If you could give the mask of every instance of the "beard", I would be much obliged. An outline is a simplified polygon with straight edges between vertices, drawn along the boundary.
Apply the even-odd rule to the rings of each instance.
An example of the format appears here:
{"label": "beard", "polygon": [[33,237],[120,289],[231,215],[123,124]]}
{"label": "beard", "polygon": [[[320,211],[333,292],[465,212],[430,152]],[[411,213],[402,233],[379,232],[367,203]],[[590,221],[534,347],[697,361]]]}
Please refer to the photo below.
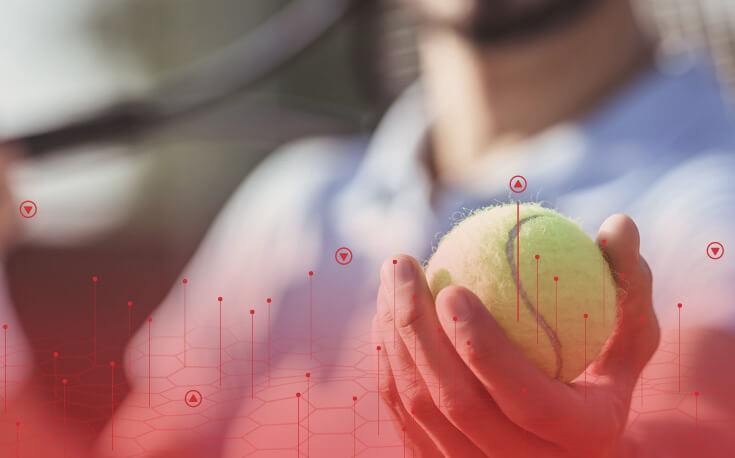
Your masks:
{"label": "beard", "polygon": [[[419,15],[424,25],[432,27],[448,28],[479,44],[492,44],[531,37],[542,34],[550,29],[568,24],[603,0],[472,0],[472,7],[464,17],[450,19],[435,17],[420,9]],[[412,0],[418,2],[423,0]]]}

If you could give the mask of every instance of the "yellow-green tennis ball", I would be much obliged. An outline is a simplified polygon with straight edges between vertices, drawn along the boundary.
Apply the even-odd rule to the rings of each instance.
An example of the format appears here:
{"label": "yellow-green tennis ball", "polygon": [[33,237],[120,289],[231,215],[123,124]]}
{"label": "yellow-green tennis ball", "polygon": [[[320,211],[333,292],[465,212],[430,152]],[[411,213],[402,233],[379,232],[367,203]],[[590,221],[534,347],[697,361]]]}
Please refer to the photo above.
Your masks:
{"label": "yellow-green tennis ball", "polygon": [[475,212],[462,221],[443,237],[426,267],[426,273],[432,293],[436,296],[442,288],[451,285],[464,286],[478,296],[504,331],[508,339],[518,346],[525,356],[548,376],[567,382],[576,378],[599,353],[614,327],[617,312],[616,287],[611,271],[600,250],[576,223],[551,210],[536,204],[513,204],[486,208]]}

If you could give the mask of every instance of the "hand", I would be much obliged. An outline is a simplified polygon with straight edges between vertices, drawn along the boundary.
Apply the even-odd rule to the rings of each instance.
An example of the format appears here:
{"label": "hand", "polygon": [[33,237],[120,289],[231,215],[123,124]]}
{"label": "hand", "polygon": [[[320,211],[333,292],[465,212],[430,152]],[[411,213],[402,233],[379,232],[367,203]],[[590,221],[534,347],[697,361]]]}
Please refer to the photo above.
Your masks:
{"label": "hand", "polygon": [[640,373],[658,346],[660,330],[653,311],[651,297],[652,275],[645,261],[639,254],[639,236],[635,224],[626,216],[616,215],[607,219],[599,231],[598,239],[606,239],[605,254],[614,272],[625,273],[624,278],[617,278],[618,286],[622,291],[616,327],[601,355],[588,367],[586,381],[582,376],[568,385],[548,377],[530,363],[506,337],[490,313],[475,295],[460,286],[443,289],[434,301],[421,266],[409,256],[398,256],[396,266],[390,258],[383,266],[373,330],[381,350],[379,391],[395,422],[404,432],[408,444],[419,456],[562,457],[600,457],[613,455],[621,449],[620,439],[626,424],[632,392]]}

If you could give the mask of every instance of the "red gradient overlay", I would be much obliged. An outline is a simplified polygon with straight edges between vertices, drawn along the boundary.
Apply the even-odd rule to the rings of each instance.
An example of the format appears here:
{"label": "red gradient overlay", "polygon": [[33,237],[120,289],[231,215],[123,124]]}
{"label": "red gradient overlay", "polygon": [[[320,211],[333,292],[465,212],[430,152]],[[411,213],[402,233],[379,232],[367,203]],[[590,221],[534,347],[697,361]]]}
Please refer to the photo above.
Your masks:
{"label": "red gradient overlay", "polygon": [[[429,346],[441,355],[468,352],[473,345],[457,328],[456,316],[448,329],[440,327],[424,342],[412,341],[406,349],[415,364],[388,368],[381,364],[381,353],[394,351],[395,327],[380,346],[369,332],[352,332],[338,341],[315,317],[324,296],[335,284],[315,271],[306,271],[301,335],[290,335],[272,328],[270,306],[278,300],[265,297],[258,304],[217,296],[217,291],[209,291],[210,304],[187,304],[192,307],[204,308],[217,319],[204,324],[193,313],[186,332],[170,332],[166,324],[137,309],[142,292],[130,291],[134,301],[112,301],[104,295],[105,283],[116,279],[102,275],[89,287],[89,277],[78,286],[88,292],[88,317],[71,336],[61,329],[33,342],[33,376],[17,396],[7,396],[8,388],[19,382],[6,372],[18,348],[15,330],[4,326],[2,396],[4,412],[0,424],[1,456],[87,456],[91,437],[97,441],[97,456],[216,456],[183,442],[180,450],[168,437],[188,437],[193,444],[213,444],[225,456],[340,456],[387,457],[414,456],[416,443],[406,439],[416,421],[413,410],[401,423],[391,416],[378,395],[378,380],[387,369],[408,392],[428,363],[417,356],[417,346]],[[675,333],[665,334],[657,352],[635,386],[626,432],[640,436],[640,419],[667,418],[673,426],[650,439],[664,444],[673,437],[692,436],[691,456],[723,456],[703,425],[728,427],[733,419],[717,414],[710,406],[729,391],[735,376],[728,343],[702,354],[702,333],[686,330],[687,305],[671,304],[671,319],[678,323]],[[436,379],[425,381],[441,408],[455,408],[474,421],[483,422],[483,398],[469,391],[455,359],[451,364],[439,364]],[[525,386],[516,386],[530,407],[546,403]],[[511,440],[530,440],[526,434],[497,444],[501,456],[514,456]],[[246,318],[246,332],[240,332],[231,317],[232,310],[241,310]],[[580,378],[585,387],[600,384],[600,376],[587,370]],[[716,379],[700,376],[705,367],[709,374],[715,365],[722,377]],[[183,292],[197,280],[177,281],[183,305]],[[390,290],[389,306],[401,308],[400,297]],[[593,403],[598,392],[584,389],[584,403]],[[118,345],[110,344],[110,336],[123,336]],[[556,422],[553,415],[537,422]],[[538,307],[564,307],[552,302]],[[160,455],[162,442],[170,455]],[[415,303],[418,297],[411,292],[407,299]],[[586,326],[586,316],[581,316],[578,325]],[[586,339],[574,343],[585,347]]]}

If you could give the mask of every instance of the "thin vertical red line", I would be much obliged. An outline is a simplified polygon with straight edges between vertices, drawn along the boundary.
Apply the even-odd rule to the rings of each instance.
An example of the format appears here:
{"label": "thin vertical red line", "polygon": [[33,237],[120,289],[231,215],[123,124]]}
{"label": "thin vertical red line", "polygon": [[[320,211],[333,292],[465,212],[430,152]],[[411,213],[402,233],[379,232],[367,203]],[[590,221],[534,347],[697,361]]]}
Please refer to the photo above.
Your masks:
{"label": "thin vertical red line", "polygon": [[[457,404],[456,400],[457,396],[457,360],[455,357],[454,361],[453,376],[453,384],[454,394],[453,392],[455,407]],[[453,317],[454,327],[454,347],[456,353],[457,351],[457,316]],[[404,450],[404,456],[405,454],[405,448]],[[405,443],[405,436],[404,441]]]}
{"label": "thin vertical red line", "polygon": [[[602,290],[602,316],[603,326],[607,325],[606,324],[606,311],[605,288],[605,264],[606,262],[603,256],[601,263],[601,268]],[[601,244],[605,245],[607,240],[603,239]]]}
{"label": "thin vertical red line", "polygon": [[539,286],[539,262],[540,256],[535,254],[536,264],[536,303],[537,307],[536,311],[537,319],[537,345],[539,342]]}
{"label": "thin vertical red line", "polygon": [[558,338],[558,276],[554,276],[555,288],[555,333]]}
{"label": "thin vertical red line", "polygon": [[115,413],[114,404],[114,369],[115,365],[114,361],[110,361],[111,373],[111,418],[110,422],[111,426],[111,450],[114,450],[114,411]]}
{"label": "thin vertical red line", "polygon": [[677,303],[678,311],[678,391],[681,392],[681,313],[682,303]]}
{"label": "thin vertical red line", "polygon": [[66,391],[67,379],[62,379],[63,391],[63,456],[66,457]]}
{"label": "thin vertical red line", "polygon": [[[413,410],[411,410],[412,421],[414,429],[416,428],[415,411]],[[415,458],[416,454],[415,453],[415,443],[412,442],[412,456]]]}
{"label": "thin vertical red line", "polygon": [[93,352],[94,364],[97,365],[97,290],[96,286],[97,286],[98,277],[93,276],[92,281],[93,279]]}
{"label": "thin vertical red line", "polygon": [[307,413],[306,418],[307,416],[307,458],[310,454],[310,373],[308,372],[306,373],[307,383],[307,388],[305,393],[308,394],[308,398],[305,398]]}
{"label": "thin vertical red line", "polygon": [[[417,335],[418,334],[414,333],[414,385],[417,381]],[[413,295],[414,307],[416,306],[417,295]]]}
{"label": "thin vertical red line", "polygon": [[441,406],[441,357],[440,353],[441,349],[440,344],[440,335],[442,330],[440,326],[437,330],[436,338],[437,346],[437,383],[438,387],[437,402],[437,406],[440,410]]}
{"label": "thin vertical red line", "polygon": [[296,394],[297,402],[297,457],[300,457],[300,401],[300,396],[301,394],[297,392]]}
{"label": "thin vertical red line", "polygon": [[377,346],[377,388],[378,386],[377,395],[377,433],[379,436],[380,430],[380,394],[379,390],[380,378],[380,354],[381,346]]}
{"label": "thin vertical red line", "polygon": [[187,365],[187,318],[186,295],[186,286],[189,281],[186,278],[182,279],[183,289],[183,339],[184,361],[184,367],[188,366]]}
{"label": "thin vertical red line", "polygon": [[250,310],[251,318],[251,399],[254,399],[254,315],[255,311],[252,309]]}
{"label": "thin vertical red line", "polygon": [[[132,338],[132,305],[133,305],[132,301],[128,301],[127,305],[128,305],[128,331],[128,342],[130,342]],[[129,352],[128,359],[128,369],[132,374],[132,352]],[[125,363],[125,361],[122,362]]]}
{"label": "thin vertical red line", "polygon": [[585,313],[584,316],[584,400],[586,403],[587,397],[587,322],[588,314]]}
{"label": "thin vertical red line", "polygon": [[516,238],[517,244],[517,257],[516,255],[517,273],[516,277],[517,279],[517,323],[520,318],[520,203],[521,202],[517,201],[517,222],[516,226],[517,232]]}
{"label": "thin vertical red line", "polygon": [[406,428],[404,427],[402,428],[403,434],[403,458],[406,458]]}
{"label": "thin vertical red line", "polygon": [[396,341],[396,335],[397,329],[395,324],[396,308],[396,270],[397,260],[394,259],[393,262],[393,329],[393,344],[395,349]]}
{"label": "thin vertical red line", "polygon": [[219,375],[219,383],[220,389],[222,386],[222,301],[222,297],[218,297],[219,307],[219,364],[218,369]]}
{"label": "thin vertical red line", "polygon": [[3,354],[4,352],[3,361],[3,392],[4,412],[7,413],[8,384],[7,381],[7,333],[8,325],[4,323],[3,327],[4,339]]}
{"label": "thin vertical red line", "polygon": [[270,386],[271,378],[271,321],[270,316],[271,298],[267,298],[267,322],[268,344],[267,366],[268,374],[268,386]]}
{"label": "thin vertical red line", "polygon": [[20,455],[21,442],[20,441],[20,422],[16,422],[16,440],[17,444],[16,453],[16,457],[19,457]]}
{"label": "thin vertical red line", "polygon": [[356,405],[357,397],[353,395],[353,402],[352,406],[353,414],[353,458],[356,457]]}
{"label": "thin vertical red line", "polygon": [[699,392],[695,392],[695,447],[695,456],[699,457],[699,447],[698,426],[698,402]]}
{"label": "thin vertical red line", "polygon": [[312,281],[313,275],[313,271],[309,271],[309,341],[310,355],[310,359],[312,359],[313,331],[313,286]]}
{"label": "thin vertical red line", "polygon": [[54,431],[56,436],[57,422],[57,384],[57,364],[58,352],[53,352],[53,387],[54,409]]}
{"label": "thin vertical red line", "polygon": [[151,408],[151,325],[152,319],[150,316],[148,319],[148,407]]}

